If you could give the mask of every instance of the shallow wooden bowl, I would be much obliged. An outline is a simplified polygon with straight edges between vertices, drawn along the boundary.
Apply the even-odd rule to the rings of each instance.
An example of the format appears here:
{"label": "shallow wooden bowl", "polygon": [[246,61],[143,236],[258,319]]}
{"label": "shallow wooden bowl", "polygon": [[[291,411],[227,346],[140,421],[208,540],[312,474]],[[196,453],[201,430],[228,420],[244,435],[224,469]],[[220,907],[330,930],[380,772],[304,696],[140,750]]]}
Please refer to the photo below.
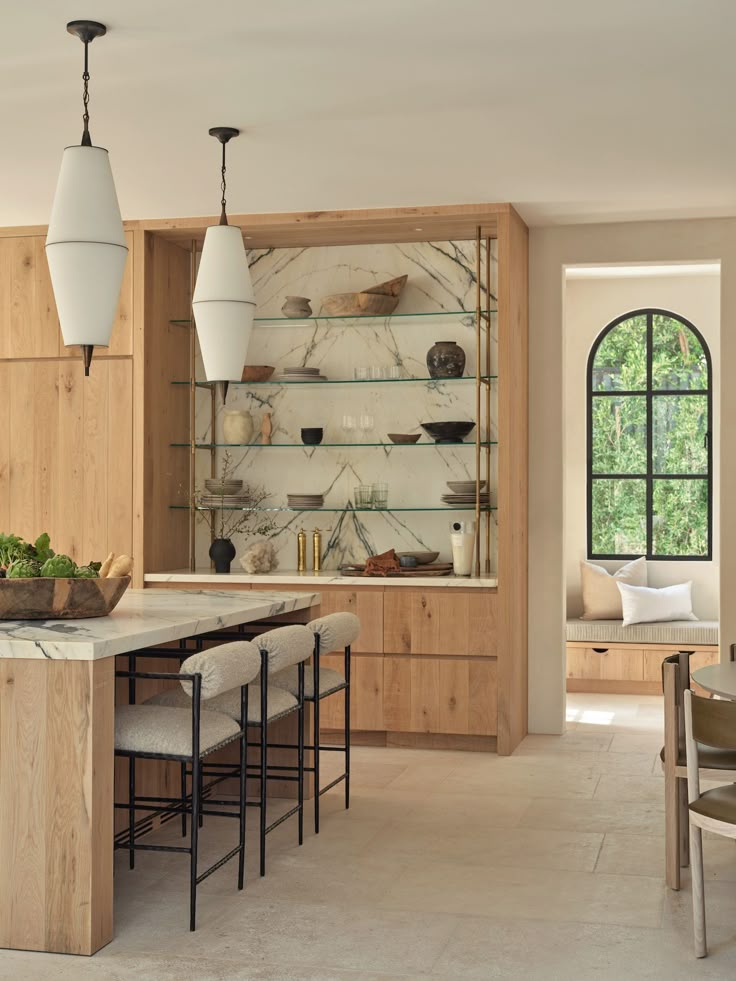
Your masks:
{"label": "shallow wooden bowl", "polygon": [[261,365],[256,365],[252,366],[244,366],[242,372],[242,382],[263,382],[268,380],[273,374],[275,370],[275,366]]}
{"label": "shallow wooden bowl", "polygon": [[123,577],[96,579],[41,578],[17,579],[0,579],[0,620],[34,620],[87,618],[108,616],[117,605],[130,583],[130,576]]}
{"label": "shallow wooden bowl", "polygon": [[402,444],[415,444],[420,438],[421,434],[406,434],[388,433],[387,436],[393,443],[401,445]]}

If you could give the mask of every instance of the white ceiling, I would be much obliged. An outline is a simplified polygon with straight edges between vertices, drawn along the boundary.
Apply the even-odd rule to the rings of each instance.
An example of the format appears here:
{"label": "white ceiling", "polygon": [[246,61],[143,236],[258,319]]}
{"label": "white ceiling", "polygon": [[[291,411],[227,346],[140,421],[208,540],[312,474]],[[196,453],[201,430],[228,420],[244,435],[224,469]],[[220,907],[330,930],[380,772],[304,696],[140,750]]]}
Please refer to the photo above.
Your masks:
{"label": "white ceiling", "polygon": [[734,122],[736,3],[732,0],[342,0],[29,0],[4,4],[0,54],[0,226],[47,222],[62,146],[80,140],[82,45],[64,31],[67,20],[87,17],[108,23],[109,34],[91,45],[91,130],[95,142],[109,148],[124,218],[208,215],[219,210],[218,147],[206,132],[213,125],[239,126],[245,134],[229,146],[229,201],[232,213],[512,201],[530,224],[736,214],[736,126]]}

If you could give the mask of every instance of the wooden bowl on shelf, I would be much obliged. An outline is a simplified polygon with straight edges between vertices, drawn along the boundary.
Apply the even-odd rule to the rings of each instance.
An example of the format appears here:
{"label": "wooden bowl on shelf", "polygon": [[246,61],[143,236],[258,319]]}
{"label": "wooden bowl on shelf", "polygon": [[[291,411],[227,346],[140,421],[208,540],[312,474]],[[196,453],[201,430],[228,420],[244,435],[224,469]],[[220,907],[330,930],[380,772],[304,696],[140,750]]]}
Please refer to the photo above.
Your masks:
{"label": "wooden bowl on shelf", "polygon": [[391,442],[398,445],[414,444],[417,443],[420,438],[421,434],[408,434],[388,433],[387,435]]}
{"label": "wooden bowl on shelf", "polygon": [[129,577],[88,579],[74,578],[50,578],[0,579],[0,620],[31,620],[70,619],[100,617],[109,615],[119,602],[131,581]]}
{"label": "wooden bowl on shelf", "polygon": [[401,293],[409,277],[405,275],[359,292],[336,294],[322,298],[322,310],[324,315],[340,317],[367,316],[388,316],[395,310],[399,302]]}
{"label": "wooden bowl on shelf", "polygon": [[272,376],[275,370],[275,366],[261,365],[247,366],[243,366],[241,382],[265,382]]}

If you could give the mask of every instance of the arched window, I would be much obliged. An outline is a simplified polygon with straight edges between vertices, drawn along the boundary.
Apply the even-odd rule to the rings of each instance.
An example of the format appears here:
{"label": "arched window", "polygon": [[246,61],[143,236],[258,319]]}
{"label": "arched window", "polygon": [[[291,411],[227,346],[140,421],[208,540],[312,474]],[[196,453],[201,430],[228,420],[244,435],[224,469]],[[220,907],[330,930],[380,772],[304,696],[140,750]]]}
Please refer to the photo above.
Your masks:
{"label": "arched window", "polygon": [[711,357],[706,343],[694,325],[679,315],[660,309],[643,309],[618,317],[602,331],[592,348],[588,363],[588,553],[591,558],[626,558],[644,555],[649,559],[711,559],[712,519]]}

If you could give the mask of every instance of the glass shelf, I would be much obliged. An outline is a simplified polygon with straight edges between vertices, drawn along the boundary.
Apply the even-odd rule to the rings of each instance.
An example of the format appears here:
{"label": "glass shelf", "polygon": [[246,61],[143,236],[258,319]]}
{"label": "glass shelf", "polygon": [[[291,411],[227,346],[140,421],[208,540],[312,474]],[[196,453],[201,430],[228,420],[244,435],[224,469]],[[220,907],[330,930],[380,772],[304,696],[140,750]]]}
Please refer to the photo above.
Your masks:
{"label": "glass shelf", "polygon": [[[421,313],[396,313],[380,316],[371,315],[345,316],[313,316],[305,318],[267,317],[254,317],[254,325],[296,327],[303,326],[307,327],[324,322],[344,323],[350,325],[361,323],[378,325],[384,324],[388,321],[399,321],[403,324],[412,321],[424,324],[440,324],[445,322],[450,318],[456,319],[466,317],[475,318],[476,310],[455,310],[447,311],[441,310]],[[171,324],[182,326],[190,326],[192,322],[191,318],[177,320],[169,320]],[[489,315],[497,313],[497,309],[483,309],[480,315]]]}
{"label": "glass shelf", "polygon": [[[378,379],[327,379],[307,381],[294,381],[270,380],[259,382],[230,381],[228,385],[233,386],[259,387],[264,386],[284,386],[303,385],[316,386],[322,385],[385,384],[431,383],[442,384],[475,381],[475,375],[456,378],[438,378],[422,377]],[[482,375],[480,381],[486,383],[497,379],[498,375]],[[197,387],[211,387],[218,383],[196,381]],[[171,381],[171,384],[181,386],[189,386],[191,382],[184,380]]]}
{"label": "glass shelf", "polygon": [[[475,447],[476,443],[472,441],[457,443],[437,443],[427,441],[410,444],[405,444],[389,442],[361,443],[323,443],[310,445],[302,443],[286,444],[261,444],[199,443],[195,444],[195,448],[209,450],[219,448],[266,449],[289,448],[311,449],[330,448],[383,447],[394,448],[419,448],[429,447],[452,448],[461,446],[466,447]],[[189,442],[170,443],[170,447],[192,447]],[[496,441],[484,441],[479,445],[486,447],[498,445]]]}
{"label": "glass shelf", "polygon": [[[415,512],[438,512],[475,511],[475,506],[463,506],[455,508],[447,505],[431,507],[396,507],[388,508],[354,507],[332,508],[327,507],[315,508],[274,507],[241,508],[232,506],[222,507],[209,507],[196,506],[193,510],[202,511],[245,511],[268,512],[292,512],[335,513],[363,512],[374,513]],[[170,505],[169,509],[190,510],[190,505]],[[481,506],[480,512],[489,512],[497,510],[497,507]]]}

